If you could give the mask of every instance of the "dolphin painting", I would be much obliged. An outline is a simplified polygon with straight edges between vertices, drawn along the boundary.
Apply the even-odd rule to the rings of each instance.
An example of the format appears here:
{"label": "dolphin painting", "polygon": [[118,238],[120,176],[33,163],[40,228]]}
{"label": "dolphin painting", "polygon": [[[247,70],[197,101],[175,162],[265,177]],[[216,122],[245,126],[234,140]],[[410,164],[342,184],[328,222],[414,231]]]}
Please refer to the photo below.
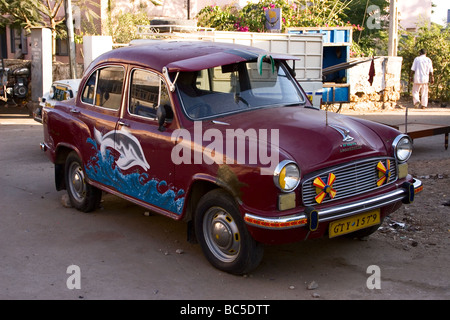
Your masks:
{"label": "dolphin painting", "polygon": [[129,132],[125,130],[112,130],[103,135],[94,127],[94,138],[100,146],[100,152],[104,158],[106,155],[106,148],[111,148],[115,150],[120,154],[119,158],[116,162],[117,166],[122,170],[126,170],[135,166],[139,166],[147,171],[150,167],[146,159],[142,148],[137,138]]}

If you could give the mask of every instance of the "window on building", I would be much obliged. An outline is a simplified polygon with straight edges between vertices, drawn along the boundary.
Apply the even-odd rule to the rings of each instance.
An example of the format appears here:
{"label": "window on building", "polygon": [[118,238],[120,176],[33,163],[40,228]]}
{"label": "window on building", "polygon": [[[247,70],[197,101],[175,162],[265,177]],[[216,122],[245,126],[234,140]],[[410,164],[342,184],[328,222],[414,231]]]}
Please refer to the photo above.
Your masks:
{"label": "window on building", "polygon": [[68,40],[66,39],[56,39],[56,41],[55,54],[59,56],[68,56],[69,54],[69,49]]}
{"label": "window on building", "polygon": [[28,54],[27,38],[25,33],[23,29],[15,28],[11,28],[10,31],[10,41],[11,53],[14,53],[14,57],[17,59],[22,59],[24,55]]}

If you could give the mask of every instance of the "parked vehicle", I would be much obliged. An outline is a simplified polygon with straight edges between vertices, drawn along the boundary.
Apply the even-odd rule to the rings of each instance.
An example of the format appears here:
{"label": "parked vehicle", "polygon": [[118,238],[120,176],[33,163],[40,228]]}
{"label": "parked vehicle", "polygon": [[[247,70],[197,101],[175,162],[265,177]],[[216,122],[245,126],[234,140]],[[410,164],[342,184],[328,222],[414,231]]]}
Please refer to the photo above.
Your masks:
{"label": "parked vehicle", "polygon": [[42,122],[42,109],[46,106],[51,108],[59,101],[67,100],[76,97],[81,79],[66,79],[62,80],[54,81],[48,92],[44,93],[43,97],[39,98],[39,106],[33,111],[33,115],[34,119],[38,122]]}
{"label": "parked vehicle", "polygon": [[14,104],[26,104],[29,91],[30,75],[30,70],[28,67],[21,65],[14,66],[10,68],[6,68],[4,64],[3,57],[1,60],[0,79],[1,79],[0,92],[0,99],[7,103]]}
{"label": "parked vehicle", "polygon": [[410,137],[388,126],[314,108],[295,79],[287,61],[296,57],[266,52],[257,48],[224,43],[160,41],[152,44],[131,46],[110,51],[97,58],[84,73],[76,99],[57,102],[53,108],[43,107],[44,141],[41,146],[55,166],[56,190],[66,189],[73,207],[85,212],[93,211],[98,207],[103,191],[111,193],[158,213],[187,223],[189,240],[199,242],[206,257],[213,266],[230,273],[243,274],[257,267],[263,257],[263,244],[277,244],[350,234],[355,237],[364,237],[376,231],[385,217],[401,207],[403,203],[411,203],[423,184],[409,174],[407,162],[413,150]]}

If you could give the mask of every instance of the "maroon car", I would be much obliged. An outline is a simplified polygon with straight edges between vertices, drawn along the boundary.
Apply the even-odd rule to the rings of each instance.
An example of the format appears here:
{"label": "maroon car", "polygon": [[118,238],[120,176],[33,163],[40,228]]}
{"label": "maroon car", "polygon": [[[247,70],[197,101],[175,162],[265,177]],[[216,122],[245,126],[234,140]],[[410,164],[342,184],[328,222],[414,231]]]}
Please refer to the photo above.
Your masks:
{"label": "maroon car", "polygon": [[72,206],[86,212],[97,209],[103,191],[114,194],[160,214],[186,222],[189,239],[199,242],[208,261],[218,269],[237,274],[247,273],[258,265],[263,257],[263,244],[278,244],[322,237],[333,237],[346,234],[356,238],[366,236],[377,230],[385,217],[407,203],[411,203],[423,184],[409,175],[407,161],[411,155],[412,143],[409,137],[387,126],[315,109],[295,79],[293,68],[295,57],[269,53],[256,48],[222,43],[157,41],[152,43],[127,47],[111,51],[96,59],[85,72],[76,97],[44,109],[43,118],[45,142],[40,145],[55,165],[56,190],[67,189]]}

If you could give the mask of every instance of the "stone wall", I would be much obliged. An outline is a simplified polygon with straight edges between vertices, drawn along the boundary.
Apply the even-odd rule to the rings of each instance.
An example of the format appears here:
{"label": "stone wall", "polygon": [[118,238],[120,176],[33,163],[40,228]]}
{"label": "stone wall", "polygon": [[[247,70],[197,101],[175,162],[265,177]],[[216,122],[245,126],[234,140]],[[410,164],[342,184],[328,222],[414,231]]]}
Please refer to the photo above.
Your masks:
{"label": "stone wall", "polygon": [[[65,79],[70,79],[70,69],[68,63],[57,62],[53,62],[52,77],[53,81]],[[11,59],[4,59],[4,64],[5,68],[15,69],[18,68],[25,67],[29,68],[31,73],[31,60]],[[83,64],[77,64],[77,74],[75,78],[81,78],[83,74],[84,68]],[[1,69],[1,63],[0,66]]]}
{"label": "stone wall", "polygon": [[[400,82],[402,62],[402,57],[392,57],[382,56],[374,58],[375,74],[372,85],[369,82],[369,74],[371,61],[364,62],[348,69],[348,83],[350,83],[350,103],[344,107],[353,110],[382,110],[395,108],[397,102],[400,98],[401,88]],[[350,61],[358,60],[357,58]]]}
{"label": "stone wall", "polygon": [[84,70],[84,68],[83,64],[77,64],[76,69],[76,73],[77,73],[76,77],[71,77],[70,74],[70,67],[68,63],[54,62],[53,63],[52,77],[53,81],[54,81],[73,78],[81,78]]}
{"label": "stone wall", "polygon": [[[14,69],[19,68],[26,67],[31,69],[31,60],[13,59],[5,59],[4,58],[3,63],[6,69],[7,68]],[[2,67],[0,62],[0,68]]]}

